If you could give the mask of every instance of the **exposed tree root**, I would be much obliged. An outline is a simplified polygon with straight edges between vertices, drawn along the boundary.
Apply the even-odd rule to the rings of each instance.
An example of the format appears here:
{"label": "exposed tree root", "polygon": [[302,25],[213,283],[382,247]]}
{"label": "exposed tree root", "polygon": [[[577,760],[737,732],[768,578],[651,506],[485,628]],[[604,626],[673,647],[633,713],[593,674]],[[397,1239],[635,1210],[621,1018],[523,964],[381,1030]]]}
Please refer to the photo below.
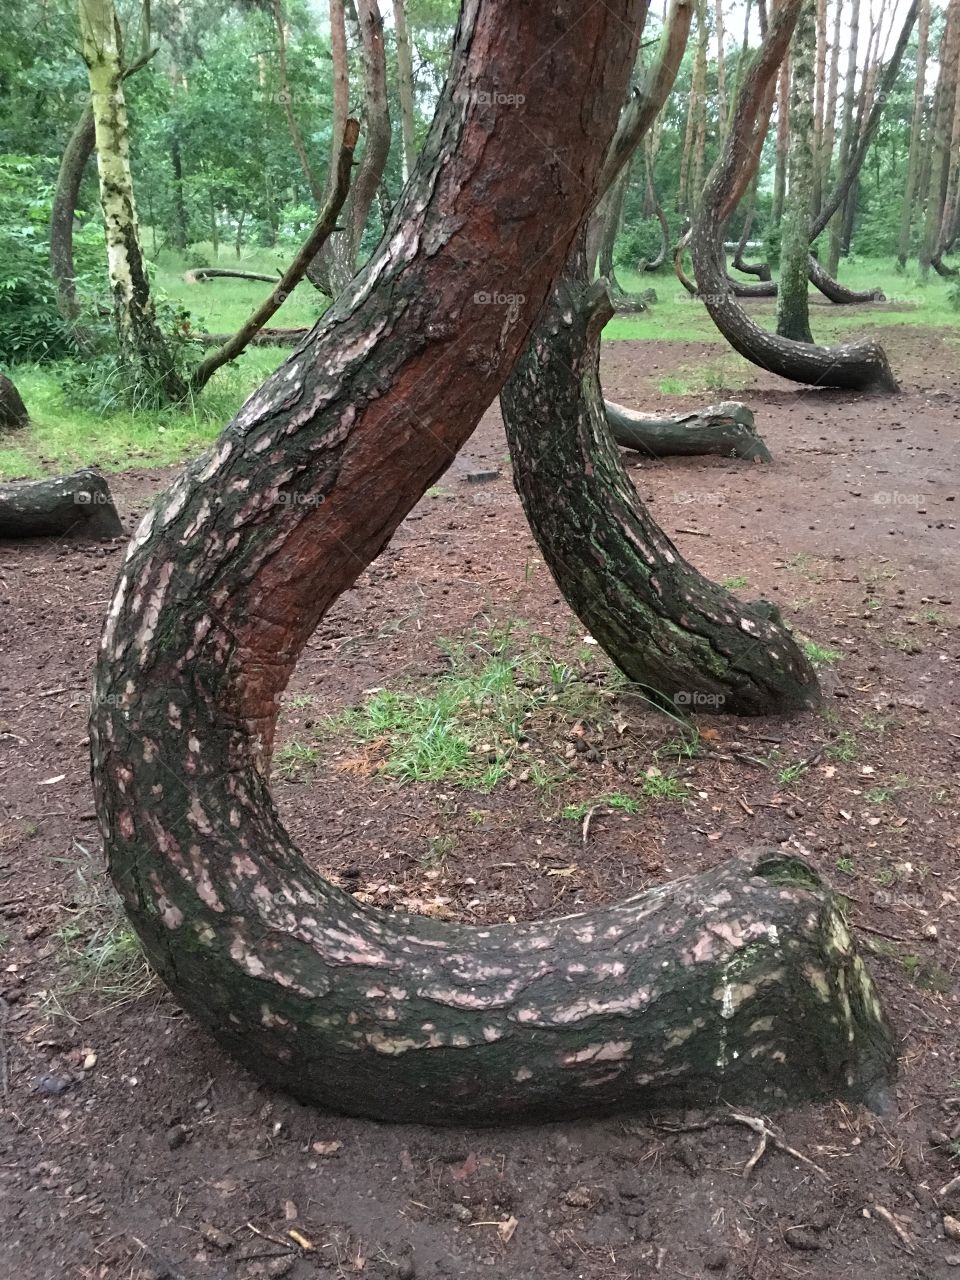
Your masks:
{"label": "exposed tree root", "polygon": [[606,400],[604,406],[608,426],[617,444],[653,457],[686,456],[713,454],[764,463],[772,461],[768,448],[755,428],[753,412],[741,402],[724,402],[684,414],[660,416],[643,414]]}

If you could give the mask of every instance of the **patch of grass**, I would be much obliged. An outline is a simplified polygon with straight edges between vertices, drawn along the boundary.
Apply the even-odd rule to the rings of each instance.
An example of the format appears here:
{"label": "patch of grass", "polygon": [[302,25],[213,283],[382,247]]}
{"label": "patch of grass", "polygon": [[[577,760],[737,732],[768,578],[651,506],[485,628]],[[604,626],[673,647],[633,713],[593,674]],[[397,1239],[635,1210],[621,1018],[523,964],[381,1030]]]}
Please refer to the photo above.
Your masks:
{"label": "patch of grass", "polygon": [[842,857],[837,859],[836,866],[837,871],[848,876],[852,876],[856,874],[855,866],[853,860],[848,857]]}
{"label": "patch of grass", "polygon": [[805,774],[809,766],[806,762],[801,762],[781,767],[778,771],[778,780],[781,785],[789,785],[796,781]]}
{"label": "patch of grass", "polygon": [[725,578],[722,584],[726,589],[733,590],[743,588],[748,585],[748,578],[743,575],[738,575]]}
{"label": "patch of grass", "polygon": [[857,759],[859,752],[859,746],[853,733],[847,730],[841,730],[833,741],[825,746],[824,753],[830,759],[845,763],[849,763]]}
{"label": "patch of grass", "polygon": [[819,669],[831,667],[841,660],[844,656],[842,652],[821,645],[812,639],[804,638],[801,642],[801,647],[805,655],[815,668]]}
{"label": "patch of grass", "polygon": [[869,804],[880,805],[885,804],[891,797],[892,793],[890,789],[882,787],[869,788],[865,793],[865,799]]}
{"label": "patch of grass", "polygon": [[76,871],[77,888],[66,919],[55,934],[62,965],[61,977],[48,992],[48,1004],[53,1012],[65,1012],[64,1003],[81,993],[109,1002],[109,1007],[118,1007],[141,998],[157,984],[157,980],[128,921],[118,896],[101,871],[95,866],[88,850],[76,843],[80,858]]}
{"label": "patch of grass", "polygon": [[428,837],[427,842],[428,847],[426,852],[419,860],[422,866],[427,869],[434,869],[443,865],[458,843],[456,835],[452,832]]}
{"label": "patch of grass", "polygon": [[273,756],[274,775],[287,780],[292,779],[305,769],[315,767],[320,761],[320,752],[318,747],[292,740],[281,745]]}
{"label": "patch of grass", "polygon": [[943,994],[950,991],[954,985],[950,973],[935,963],[913,953],[901,957],[901,965],[906,975],[916,986],[933,993]]}
{"label": "patch of grass", "polygon": [[641,790],[643,795],[653,798],[675,800],[685,799],[686,793],[683,787],[673,775],[666,775],[657,770],[649,770],[641,782]]}
{"label": "patch of grass", "polygon": [[596,808],[605,808],[618,810],[631,814],[638,812],[640,808],[640,802],[635,798],[622,793],[609,793],[598,797],[566,806],[562,810],[560,816],[565,819],[577,821],[582,821],[590,810]]}
{"label": "patch of grass", "polygon": [[407,782],[450,782],[488,793],[508,777],[520,777],[547,792],[563,777],[552,761],[527,749],[534,721],[545,717],[552,737],[558,720],[567,723],[599,718],[623,683],[618,674],[601,667],[595,650],[589,650],[589,662],[571,664],[556,660],[546,641],[518,626],[479,632],[467,643],[441,642],[450,669],[426,691],[410,689],[376,691],[360,708],[348,710],[327,723],[325,728],[348,733],[357,740],[378,746],[384,754],[380,772]]}

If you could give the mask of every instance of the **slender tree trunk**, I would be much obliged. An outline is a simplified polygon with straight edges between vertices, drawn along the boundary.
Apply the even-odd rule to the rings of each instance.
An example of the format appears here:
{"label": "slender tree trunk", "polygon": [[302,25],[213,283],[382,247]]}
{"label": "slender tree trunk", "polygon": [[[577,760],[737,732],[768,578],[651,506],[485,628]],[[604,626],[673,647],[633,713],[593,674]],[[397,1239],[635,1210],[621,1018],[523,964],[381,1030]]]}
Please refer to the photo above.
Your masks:
{"label": "slender tree trunk", "polygon": [[836,121],[839,92],[839,76],[841,57],[843,0],[835,0],[829,64],[829,74],[825,106],[824,125],[819,158],[820,184],[821,199],[818,203],[818,209],[822,201],[822,194],[829,182],[836,134]]}
{"label": "slender tree trunk", "polygon": [[331,236],[307,273],[312,282],[335,298],[355,276],[362,236],[386,166],[391,140],[391,133],[386,84],[386,64],[382,20],[377,0],[357,0],[357,26],[364,71],[364,147],[342,218],[343,230]]}
{"label": "slender tree trunk", "polygon": [[160,402],[179,399],[185,387],[174,366],[171,351],[158,327],[140,240],[130,165],[127,117],[113,0],[80,0],[79,8],[84,57],[88,68],[97,152],[101,202],[105,220],[109,278],[113,296],[119,360],[128,384],[128,394],[138,401],[145,396]]}
{"label": "slender tree trunk", "polygon": [[828,34],[828,0],[816,0],[816,68],[814,80],[815,92],[814,115],[814,168],[811,213],[819,208],[822,198],[822,184],[823,178],[821,165],[825,126],[825,105],[827,78]]}
{"label": "slender tree trunk", "polygon": [[79,193],[86,165],[95,146],[95,130],[92,106],[87,105],[73,132],[62,155],[51,213],[50,232],[50,264],[57,295],[58,309],[62,318],[70,324],[77,320],[80,310],[76,289],[73,249],[73,224],[79,199]]}
{"label": "slender tree trunk", "polygon": [[172,232],[173,243],[181,252],[185,251],[190,242],[188,221],[184,193],[182,161],[181,149],[178,136],[174,133],[171,137],[170,146],[171,165],[173,181],[174,218]]}
{"label": "slender tree trunk", "polygon": [[946,268],[942,261],[943,254],[952,246],[960,201],[960,0],[953,0],[948,16],[951,32],[951,46],[947,54],[950,66],[948,88],[945,102],[952,104],[952,111],[946,108],[944,114],[949,121],[949,141],[944,165],[947,175],[945,182],[941,217],[936,239],[936,247],[933,264],[941,274],[956,275],[956,269]]}
{"label": "slender tree trunk", "polygon": [[691,209],[695,210],[699,202],[704,179],[708,109],[707,100],[707,89],[709,50],[709,36],[706,0],[699,0],[699,27],[696,65],[697,71],[694,94],[697,104],[697,109],[692,176],[693,189],[690,200]]}
{"label": "slender tree trunk", "polygon": [[212,250],[215,261],[219,259],[219,220],[215,197],[212,190],[209,195],[210,227]]}
{"label": "slender tree trunk", "polygon": [[903,200],[897,258],[899,269],[904,269],[910,254],[913,224],[916,211],[918,186],[922,162],[923,140],[922,135],[925,107],[925,84],[928,52],[930,13],[930,0],[920,0],[918,36],[917,65],[909,146],[906,185]]}
{"label": "slender tree trunk", "polygon": [[790,108],[790,138],[789,187],[782,225],[780,272],[777,317],[777,332],[779,336],[803,343],[813,343],[809,317],[808,264],[816,159],[815,125],[817,34],[817,8],[814,0],[804,0],[791,45],[792,82]]}
{"label": "slender tree trunk", "polygon": [[707,30],[706,21],[706,6],[703,0],[697,0],[698,43],[693,67],[684,138],[681,153],[678,196],[678,211],[682,214],[690,211],[695,205],[699,195],[694,159],[700,128],[700,122],[705,112]]}
{"label": "slender tree trunk", "polygon": [[723,16],[723,7],[721,3],[717,3],[714,9],[716,28],[717,50],[717,93],[718,115],[718,133],[720,144],[724,144],[729,123],[728,114],[725,50],[725,32]]}
{"label": "slender tree trunk", "polygon": [[[272,12],[276,34],[277,54],[281,91],[280,95],[292,143],[313,198],[318,208],[324,204],[325,194],[323,185],[317,178],[310,161],[296,115],[288,77],[286,58],[286,28],[282,5],[282,0],[272,0]],[[340,138],[343,133],[337,133],[335,137]]]}
{"label": "slender tree trunk", "polygon": [[416,157],[413,77],[411,49],[406,16],[406,0],[393,0],[393,8],[397,50],[398,86],[401,117],[402,143],[402,176],[405,183],[413,169]]}
{"label": "slender tree trunk", "polygon": [[774,227],[780,227],[782,220],[786,195],[789,154],[790,119],[790,63],[788,54],[780,68],[778,82],[777,105],[776,159],[771,220]]}
{"label": "slender tree trunk", "polygon": [[[856,85],[858,72],[860,0],[850,0],[849,21],[849,41],[837,169],[839,181],[846,172],[853,144],[854,112],[856,101]],[[829,276],[837,277],[841,252],[841,233],[843,216],[840,212],[830,225],[830,242],[827,269]]]}

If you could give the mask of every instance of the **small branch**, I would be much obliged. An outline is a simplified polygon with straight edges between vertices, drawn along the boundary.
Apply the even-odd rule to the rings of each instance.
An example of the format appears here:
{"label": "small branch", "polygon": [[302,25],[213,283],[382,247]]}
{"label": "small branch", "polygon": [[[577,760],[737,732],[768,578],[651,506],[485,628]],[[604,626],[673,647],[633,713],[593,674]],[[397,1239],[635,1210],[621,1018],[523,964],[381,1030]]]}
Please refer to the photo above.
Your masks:
{"label": "small branch", "polygon": [[349,190],[353,156],[359,135],[359,123],[353,118],[347,120],[337,166],[337,178],[335,186],[313,229],[296,256],[277,283],[277,288],[264,300],[232,338],[200,364],[190,380],[190,389],[195,393],[202,389],[219,368],[239,356],[251,340],[276,312],[289,294],[302,279],[310,263],[336,227],[336,222]]}

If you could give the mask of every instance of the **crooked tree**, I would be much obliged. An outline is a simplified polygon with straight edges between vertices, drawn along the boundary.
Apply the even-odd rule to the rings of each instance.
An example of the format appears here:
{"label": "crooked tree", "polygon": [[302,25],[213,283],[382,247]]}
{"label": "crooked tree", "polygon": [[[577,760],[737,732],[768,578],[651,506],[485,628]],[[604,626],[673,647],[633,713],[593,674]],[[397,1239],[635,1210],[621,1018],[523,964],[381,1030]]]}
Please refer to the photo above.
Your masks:
{"label": "crooked tree", "polygon": [[[502,392],[501,405],[518,494],[543,557],[567,602],[621,670],[658,700],[673,706],[738,714],[774,714],[814,705],[819,698],[815,674],[772,607],[765,602],[744,606],[732,594],[701,576],[681,555],[638,498],[607,425],[623,433],[623,411],[604,407],[598,376],[600,334],[614,307],[604,280],[591,287],[585,235],[575,247],[525,350]],[[670,91],[682,59],[691,20],[690,0],[674,0],[666,20],[659,54],[624,112],[599,181],[600,198],[617,184]],[[660,427],[684,452],[693,438],[687,421]],[[634,422],[639,437],[643,419]]]}
{"label": "crooked tree", "polygon": [[[557,277],[592,198],[604,140],[611,136],[642,26],[640,0],[613,0],[587,8],[575,0],[465,0],[448,81],[414,174],[372,260],[301,346],[248,401],[208,455],[192,464],[145,518],[131,543],[102,634],[91,717],[91,748],[96,801],[110,872],[149,958],[184,1007],[260,1077],[322,1106],[394,1119],[491,1122],[696,1099],[787,1099],[835,1093],[862,1099],[887,1088],[893,1069],[890,1037],[870,981],[829,892],[797,861],[755,854],[591,915],[482,930],[372,909],[330,885],[308,866],[280,824],[266,781],[279,700],[299,654],[323,614],[379,552],[426,488],[442,474],[504,381]],[[524,113],[492,100],[492,93],[525,95]],[[514,294],[508,315],[488,298]]]}

